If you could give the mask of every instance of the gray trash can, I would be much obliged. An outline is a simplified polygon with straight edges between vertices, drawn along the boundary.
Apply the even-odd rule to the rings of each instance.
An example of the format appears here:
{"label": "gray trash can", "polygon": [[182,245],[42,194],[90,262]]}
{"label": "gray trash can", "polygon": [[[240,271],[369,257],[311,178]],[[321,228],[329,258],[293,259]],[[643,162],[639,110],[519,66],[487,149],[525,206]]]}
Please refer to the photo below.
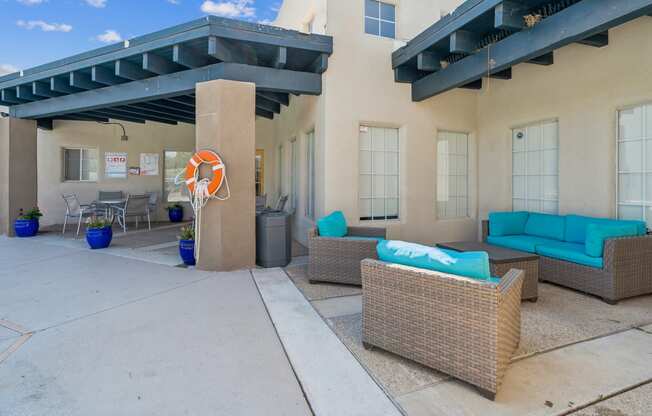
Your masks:
{"label": "gray trash can", "polygon": [[289,213],[278,211],[264,211],[256,215],[256,262],[259,266],[267,268],[276,267],[283,267],[289,264],[291,260],[292,237],[291,236],[291,217]]}

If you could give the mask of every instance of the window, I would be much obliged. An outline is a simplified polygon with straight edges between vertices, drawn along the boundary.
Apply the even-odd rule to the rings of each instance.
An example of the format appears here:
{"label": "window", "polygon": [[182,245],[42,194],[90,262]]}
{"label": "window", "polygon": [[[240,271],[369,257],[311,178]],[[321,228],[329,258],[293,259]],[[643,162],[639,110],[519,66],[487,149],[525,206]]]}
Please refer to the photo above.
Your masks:
{"label": "window", "polygon": [[618,133],[618,194],[617,198],[618,216],[622,219],[632,219],[643,220],[647,222],[648,228],[652,228],[652,103],[620,111],[618,115],[619,122]]}
{"label": "window", "polygon": [[531,125],[513,130],[512,136],[513,146],[513,210],[517,211],[521,210],[557,214],[559,210],[558,184],[559,180],[558,165],[558,121],[548,121]]}
{"label": "window", "polygon": [[386,220],[399,218],[399,144],[398,129],[360,126],[359,151],[359,214],[361,220]]}
{"label": "window", "polygon": [[291,189],[290,206],[293,211],[297,209],[298,205],[299,191],[299,176],[298,172],[299,158],[299,142],[295,139],[291,141],[291,164],[290,181]]}
{"label": "window", "polygon": [[437,206],[438,218],[453,218],[468,217],[468,166],[469,138],[468,134],[440,131],[437,138]]}
{"label": "window", "polygon": [[184,171],[187,163],[193,155],[193,152],[165,151],[164,154],[164,182],[165,200],[168,202],[181,202],[190,200],[189,196],[185,190],[186,188],[184,184],[177,185],[174,180]]}
{"label": "window", "polygon": [[278,196],[281,197],[285,195],[285,190],[287,189],[286,184],[286,179],[284,161],[285,156],[284,153],[284,147],[282,144],[278,146],[278,157],[277,161],[278,163],[277,168],[278,180],[277,185],[278,183]]}
{"label": "window", "polygon": [[63,148],[63,154],[64,164],[63,175],[64,181],[98,181],[98,158],[96,149],[80,148]]}
{"label": "window", "polygon": [[307,165],[307,182],[306,205],[306,217],[315,220],[315,131],[310,131],[306,137],[306,149],[307,153],[306,157]]}
{"label": "window", "polygon": [[262,196],[265,192],[264,184],[265,166],[265,154],[263,149],[256,149],[255,166],[255,184],[256,196]]}
{"label": "window", "polygon": [[395,7],[394,5],[372,0],[365,0],[365,33],[395,39]]}

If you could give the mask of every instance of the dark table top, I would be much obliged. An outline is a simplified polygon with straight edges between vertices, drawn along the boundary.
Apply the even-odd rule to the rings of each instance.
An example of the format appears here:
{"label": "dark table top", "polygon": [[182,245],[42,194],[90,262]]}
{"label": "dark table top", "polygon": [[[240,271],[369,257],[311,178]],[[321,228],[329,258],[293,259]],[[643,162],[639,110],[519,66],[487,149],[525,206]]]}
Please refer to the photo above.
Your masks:
{"label": "dark table top", "polygon": [[475,251],[484,251],[488,253],[490,261],[496,263],[507,263],[532,260],[536,260],[540,257],[535,254],[510,249],[496,246],[481,242],[450,242],[437,244],[438,247],[462,252]]}

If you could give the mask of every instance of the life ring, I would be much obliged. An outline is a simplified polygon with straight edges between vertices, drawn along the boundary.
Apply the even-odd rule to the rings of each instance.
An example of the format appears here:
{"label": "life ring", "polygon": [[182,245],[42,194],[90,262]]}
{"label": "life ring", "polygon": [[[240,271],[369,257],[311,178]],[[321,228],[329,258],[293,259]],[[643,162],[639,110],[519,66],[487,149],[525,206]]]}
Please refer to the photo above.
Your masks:
{"label": "life ring", "polygon": [[207,197],[214,196],[219,190],[221,188],[225,178],[225,166],[222,160],[218,154],[209,150],[201,150],[193,155],[186,165],[186,184],[191,194],[194,195],[197,184],[200,165],[205,163],[211,165],[213,176],[206,188]]}

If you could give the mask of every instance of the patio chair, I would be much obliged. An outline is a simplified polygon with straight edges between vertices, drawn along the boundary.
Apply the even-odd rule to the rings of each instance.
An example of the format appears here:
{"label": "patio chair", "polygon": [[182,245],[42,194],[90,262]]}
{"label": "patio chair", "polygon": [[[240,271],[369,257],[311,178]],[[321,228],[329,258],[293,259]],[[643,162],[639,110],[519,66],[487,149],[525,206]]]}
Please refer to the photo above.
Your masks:
{"label": "patio chair", "polygon": [[367,258],[377,259],[376,247],[379,239],[386,239],[386,228],[356,227],[348,226],[346,237],[321,237],[316,226],[308,231],[309,255],[309,271],[308,278],[311,283],[320,282],[325,282],[357,285],[361,285],[360,261]]}
{"label": "patio chair", "polygon": [[66,212],[63,225],[62,235],[65,235],[66,226],[69,218],[77,219],[77,228],[76,237],[78,237],[80,232],[82,219],[92,217],[90,216],[96,215],[96,206],[93,204],[80,204],[76,194],[64,194],[62,197],[66,205]]}
{"label": "patio chair", "polygon": [[263,195],[256,196],[256,211],[261,211],[265,209],[267,199],[267,195],[265,194]]}
{"label": "patio chair", "polygon": [[101,209],[105,211],[105,215],[109,216],[107,215],[111,205],[101,202],[103,201],[120,200],[124,200],[124,193],[121,191],[103,191],[99,190],[98,193],[98,199],[95,203],[97,209]]}
{"label": "patio chair", "polygon": [[156,213],[158,208],[159,197],[159,193],[157,192],[152,192],[148,193],[149,198],[148,205],[150,213]]}
{"label": "patio chair", "polygon": [[283,195],[279,197],[275,210],[279,211],[283,211],[284,210],[288,200],[288,195]]}
{"label": "patio chair", "polygon": [[520,342],[521,318],[521,294],[524,271],[513,269],[503,276],[498,284],[424,269],[367,259],[361,262],[363,294],[362,342],[366,349],[377,347],[445,373],[476,386],[484,397],[493,400],[501,385],[512,356]]}
{"label": "patio chair", "polygon": [[146,195],[128,195],[127,199],[123,207],[112,206],[112,209],[116,211],[119,224],[123,227],[123,232],[127,232],[127,218],[134,217],[136,228],[138,228],[138,218],[147,218],[148,228],[151,232],[151,224],[149,206],[149,195],[145,194]]}

